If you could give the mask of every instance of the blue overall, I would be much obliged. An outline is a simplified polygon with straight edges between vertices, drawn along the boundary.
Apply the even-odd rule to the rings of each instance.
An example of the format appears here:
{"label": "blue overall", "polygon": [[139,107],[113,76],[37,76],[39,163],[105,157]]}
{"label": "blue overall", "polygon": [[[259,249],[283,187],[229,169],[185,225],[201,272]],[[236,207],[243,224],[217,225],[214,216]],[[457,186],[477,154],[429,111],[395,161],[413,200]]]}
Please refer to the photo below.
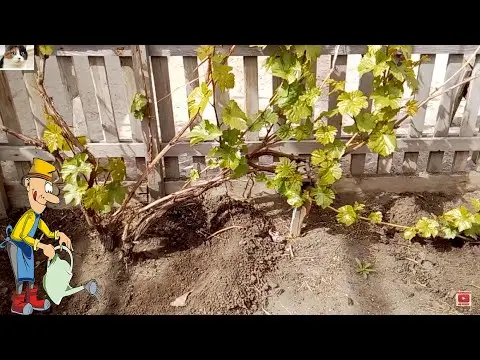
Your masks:
{"label": "blue overall", "polygon": [[[15,245],[16,248],[13,254],[16,253],[16,259],[11,259],[12,266],[16,266],[16,269],[13,269],[16,276],[16,282],[34,282],[34,251],[32,246],[23,241],[17,241],[9,237],[9,231],[11,231],[10,225],[7,229],[7,238],[4,242],[12,244],[11,246]],[[28,234],[28,236],[33,238],[37,230],[40,218],[40,215],[35,213],[35,221],[33,225]],[[3,247],[3,242],[0,247]]]}

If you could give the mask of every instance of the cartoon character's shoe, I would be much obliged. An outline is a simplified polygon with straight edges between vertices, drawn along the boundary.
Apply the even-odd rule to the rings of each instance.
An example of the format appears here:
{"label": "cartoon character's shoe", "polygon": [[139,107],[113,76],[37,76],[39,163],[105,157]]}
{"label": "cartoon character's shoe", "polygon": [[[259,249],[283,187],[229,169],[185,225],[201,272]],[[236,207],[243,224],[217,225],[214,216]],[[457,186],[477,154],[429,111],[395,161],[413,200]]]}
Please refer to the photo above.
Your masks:
{"label": "cartoon character's shoe", "polygon": [[32,314],[33,310],[33,306],[30,303],[26,302],[26,293],[24,292],[20,293],[22,294],[17,294],[15,291],[12,297],[12,303],[11,312],[17,314],[24,315],[28,315]]}
{"label": "cartoon character's shoe", "polygon": [[26,302],[28,302],[33,308],[33,310],[42,311],[48,310],[49,309],[51,305],[49,300],[47,299],[38,299],[37,296],[38,288],[34,287],[33,289],[27,288],[26,291]]}

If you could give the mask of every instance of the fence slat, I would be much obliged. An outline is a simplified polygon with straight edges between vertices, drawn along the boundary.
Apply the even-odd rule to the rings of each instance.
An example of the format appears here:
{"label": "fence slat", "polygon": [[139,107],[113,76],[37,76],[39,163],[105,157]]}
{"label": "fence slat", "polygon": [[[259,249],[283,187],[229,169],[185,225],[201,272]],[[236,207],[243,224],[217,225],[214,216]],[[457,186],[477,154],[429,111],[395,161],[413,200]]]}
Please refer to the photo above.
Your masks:
{"label": "fence slat", "polygon": [[[176,132],[173,111],[171,96],[167,96],[171,93],[170,84],[168,62],[168,57],[152,57],[151,60],[152,71],[157,99],[158,114],[160,122],[160,138],[162,142],[168,142],[174,137]],[[176,179],[180,178],[178,157],[164,157],[165,175],[166,179]]]}
{"label": "fence slat", "polygon": [[[257,57],[244,57],[245,99],[245,103],[246,113],[248,117],[253,118],[257,113],[259,109],[259,97],[258,74],[258,66]],[[258,132],[248,132],[246,139],[249,140],[257,140],[259,136]]]}
{"label": "fence slat", "polygon": [[[455,91],[453,90],[443,94],[441,98],[434,133],[434,137],[443,137],[448,135],[448,129],[449,131],[451,117],[454,104],[454,97]],[[443,160],[444,151],[438,151],[436,152],[430,152],[427,167],[427,172],[433,173],[442,172]],[[452,76],[461,68],[463,61],[463,55],[449,55],[445,77],[445,81]],[[459,79],[464,75],[461,72],[444,86],[447,88],[457,83]]]}
{"label": "fence slat", "polygon": [[76,70],[74,66],[72,57],[57,57],[57,61],[61,79],[65,87],[66,94],[65,95],[70,103],[72,114],[73,133],[77,136],[86,136],[89,140],[89,134],[87,129],[87,125],[84,110],[77,83],[77,79]]}
{"label": "fence slat", "polygon": [[[436,56],[428,54],[430,61],[427,63],[423,63],[419,66],[418,75],[419,88],[414,98],[419,102],[423,101],[429,96],[435,63]],[[421,137],[423,132],[427,107],[426,105],[418,109],[418,111],[412,119],[409,128],[409,136],[413,138],[417,138]],[[402,168],[404,174],[408,174],[416,173],[419,154],[418,152],[405,152]]]}
{"label": "fence slat", "polygon": [[44,105],[43,100],[37,88],[36,77],[35,73],[29,72],[25,72],[23,76],[25,84],[28,94],[29,98],[30,106],[36,125],[36,133],[38,138],[41,138],[43,134],[46,122],[43,115],[44,111]]}
{"label": "fence slat", "polygon": [[100,117],[95,94],[95,90],[90,70],[90,66],[88,58],[84,57],[73,57],[73,63],[75,71],[77,86],[81,101],[88,133],[88,137],[91,142],[100,142],[104,140],[103,128],[99,119]]}
{"label": "fence slat", "polygon": [[[186,93],[187,97],[195,88],[199,86],[200,82],[199,83],[198,64],[198,60],[196,56],[188,56],[184,57],[183,56],[184,72],[186,83]],[[199,172],[203,172],[206,166],[205,156],[193,156],[192,160],[194,168]],[[190,127],[191,130],[201,119],[201,116],[197,115],[197,117]]]}
{"label": "fence slat", "polygon": [[0,164],[0,220],[6,219],[7,217],[8,212],[9,208],[9,203],[6,191],[5,189],[3,171],[2,172],[2,167]]}
{"label": "fence slat", "polygon": [[110,94],[109,85],[107,78],[104,57],[90,57],[90,69],[92,76],[98,108],[106,142],[118,142],[119,138],[113,112],[112,103]]}
{"label": "fence slat", "polygon": [[[464,137],[469,137],[474,136],[476,130],[477,116],[480,105],[480,82],[479,78],[475,78],[469,85],[463,117],[460,127],[460,132],[459,136]],[[454,153],[454,158],[452,168],[452,172],[461,172],[466,170],[467,162],[469,154],[469,151],[458,151]],[[475,62],[472,74],[480,74],[480,56],[477,56]]]}
{"label": "fence slat", "polygon": [[58,62],[59,58],[57,57],[49,57],[45,64],[45,74],[49,74],[45,78],[44,82],[45,84],[45,89],[53,101],[60,114],[69,126],[73,126],[73,112],[71,100],[67,97],[68,94],[65,90],[64,81],[62,81],[62,71]]}
{"label": "fence slat", "polygon": [[[158,131],[158,119],[156,115],[154,100],[154,91],[152,87],[152,73],[150,57],[146,45],[131,45],[132,57],[132,63],[136,87],[140,91],[150,99],[148,104],[150,117],[149,119],[143,119],[141,123],[142,131],[144,140],[151,151],[151,154],[147,155],[145,159],[146,166],[157,156],[160,150],[160,139]],[[152,198],[157,198],[165,195],[165,189],[163,175],[163,170],[160,162],[148,176],[148,191]]]}
{"label": "fence slat", "polygon": [[[331,78],[336,81],[346,81],[347,61],[347,55],[337,56],[335,67],[335,71],[331,74]],[[341,137],[342,125],[342,115],[338,114],[328,119],[328,124],[336,127],[338,131],[336,137],[339,138]],[[339,93],[335,92],[328,96],[328,109],[333,109],[337,107],[338,97]],[[331,62],[333,62],[334,56],[331,56]]]}
{"label": "fence slat", "polygon": [[[365,164],[366,154],[351,154],[350,172],[354,176],[358,176],[363,174],[365,169]],[[373,78],[372,73],[366,73],[360,78],[359,89],[361,91],[368,97],[373,89]],[[387,169],[388,163],[385,163],[380,166],[385,171],[390,171]],[[370,111],[372,102],[369,98],[368,107],[365,111]],[[382,162],[382,161],[379,156],[378,162]],[[377,166],[378,169],[378,163]]]}

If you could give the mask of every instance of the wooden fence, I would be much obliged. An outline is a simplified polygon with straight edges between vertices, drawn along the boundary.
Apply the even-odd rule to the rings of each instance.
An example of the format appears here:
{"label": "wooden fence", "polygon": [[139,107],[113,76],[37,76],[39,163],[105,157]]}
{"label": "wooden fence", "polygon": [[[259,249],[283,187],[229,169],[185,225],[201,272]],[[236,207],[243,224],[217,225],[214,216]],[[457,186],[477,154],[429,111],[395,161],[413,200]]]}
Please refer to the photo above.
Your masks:
{"label": "wooden fence", "polygon": [[[98,158],[123,157],[127,166],[127,180],[133,180],[145,167],[146,148],[143,140],[145,135],[153,137],[155,154],[174,136],[179,126],[172,104],[169,64],[169,57],[182,57],[186,87],[183,91],[184,103],[189,92],[198,85],[198,60],[196,56],[197,45],[151,45],[147,46],[111,45],[79,46],[59,45],[47,62],[45,86],[60,112],[76,135],[87,135],[89,150]],[[442,95],[435,124],[430,130],[425,127],[426,109],[422,108],[409,124],[399,130],[398,151],[390,157],[377,157],[364,146],[343,160],[342,164],[346,177],[336,185],[338,191],[440,191],[476,189],[480,183],[478,174],[470,161],[472,152],[480,151],[480,138],[478,134],[478,116],[480,104],[480,80],[474,80],[469,88],[460,125],[451,127],[456,90]],[[0,123],[32,137],[41,137],[44,128],[43,104],[36,88],[34,72],[0,71]],[[24,144],[14,137],[0,133],[0,217],[5,215],[9,207],[26,206],[26,196],[19,180],[29,170],[31,160],[36,157],[52,160],[51,155],[44,151]],[[172,192],[183,186],[184,166],[204,168],[205,158],[213,143],[203,143],[191,148],[187,141],[176,145],[167,154],[162,165],[156,171],[156,179],[149,184],[159,195]],[[449,54],[444,78],[448,79],[462,66],[465,55],[474,53],[478,45],[413,45],[414,55],[427,54],[431,61],[420,66],[418,73],[420,88],[415,98],[420,101],[426,98],[430,92],[437,54]],[[244,111],[251,116],[259,110],[259,57],[271,55],[272,48],[261,49],[238,45],[232,55],[243,58]],[[146,80],[146,89],[155,99],[152,110],[155,114],[156,125],[150,128],[130,115],[130,105],[134,95],[140,89],[145,90],[142,74]],[[333,79],[344,80],[349,77],[347,70],[347,57],[366,53],[366,45],[346,45],[340,47]],[[287,153],[308,154],[318,145],[313,141],[284,141],[277,144],[276,149]],[[368,94],[371,89],[371,78],[368,73],[359,80],[358,88]],[[330,61],[334,53],[335,45],[324,45],[321,57]],[[230,94],[217,91],[217,103],[220,111]],[[323,99],[326,108],[336,105],[336,94]],[[366,160],[373,158],[376,164],[373,170],[366,170]],[[342,116],[330,119],[332,124],[340,129]],[[261,132],[249,138],[252,146],[261,139]],[[480,57],[476,56],[473,74],[480,69]],[[462,75],[461,73],[449,82],[454,85]],[[273,87],[278,86],[278,79],[274,78],[270,80]],[[453,157],[446,160],[448,153]]]}

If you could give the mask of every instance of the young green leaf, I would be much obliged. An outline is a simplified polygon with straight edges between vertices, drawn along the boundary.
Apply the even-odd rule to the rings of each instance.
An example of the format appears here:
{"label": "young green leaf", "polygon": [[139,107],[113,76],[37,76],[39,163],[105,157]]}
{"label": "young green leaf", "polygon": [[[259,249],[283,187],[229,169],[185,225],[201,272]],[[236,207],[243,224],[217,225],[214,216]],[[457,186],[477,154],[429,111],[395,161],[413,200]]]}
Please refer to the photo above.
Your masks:
{"label": "young green leaf", "polygon": [[476,199],[477,198],[472,198],[470,201],[475,210],[475,211],[480,212],[480,200]]}
{"label": "young green leaf", "polygon": [[194,145],[200,142],[205,141],[210,141],[215,139],[222,135],[222,131],[215,125],[211,123],[207,120],[203,120],[191,130],[189,134],[190,141],[190,145]]}
{"label": "young green leaf", "polygon": [[440,229],[440,236],[446,239],[454,239],[458,234],[458,233],[457,229],[447,226],[442,226]]}
{"label": "young green leaf", "polygon": [[87,163],[88,155],[84,153],[80,153],[71,158],[67,159],[63,162],[61,170],[61,174],[64,181],[68,183],[77,184],[77,177],[82,175],[89,176],[93,169],[93,165],[88,162]]}
{"label": "young green leaf", "polygon": [[303,198],[297,193],[291,190],[287,190],[285,194],[285,195],[287,198],[287,202],[289,205],[297,208],[302,206],[304,202]]}
{"label": "young green leaf", "polygon": [[413,116],[418,112],[418,108],[417,101],[413,100],[408,100],[405,106],[406,106],[406,111],[409,116]]}
{"label": "young green leaf", "polygon": [[234,170],[231,176],[232,179],[237,179],[247,174],[249,170],[249,167],[247,159],[244,157],[243,156],[240,160],[238,165]]}
{"label": "young green leaf", "polygon": [[415,228],[411,227],[410,227],[406,229],[405,230],[403,234],[405,240],[410,240],[414,238],[416,236],[417,232]]}
{"label": "young green leaf", "polygon": [[223,91],[234,88],[235,80],[234,74],[230,72],[234,69],[231,66],[222,64],[221,63],[213,62],[212,65],[212,74],[213,80],[222,92]]}
{"label": "young green leaf", "polygon": [[471,228],[475,220],[474,215],[470,212],[463,206],[460,206],[444,213],[443,218],[457,228],[459,232],[463,232],[465,230]]}
{"label": "young green leaf", "polygon": [[191,169],[188,175],[188,180],[189,178],[190,182],[194,182],[200,178],[200,174],[198,170],[196,169]]}
{"label": "young green leaf", "polygon": [[298,58],[293,54],[289,52],[285,52],[279,55],[273,55],[268,58],[266,64],[267,69],[271,69],[272,75],[286,80],[290,85],[298,79],[299,79],[302,72],[302,65]]}
{"label": "young green leaf", "polygon": [[126,167],[124,162],[122,158],[109,158],[108,160],[108,164],[107,168],[110,173],[113,180],[114,181],[121,181],[125,180],[126,176]]}
{"label": "young green leaf", "polygon": [[280,139],[284,140],[288,140],[292,137],[293,137],[295,133],[290,124],[284,124],[280,126],[276,133]]}
{"label": "young green leaf", "polygon": [[312,165],[317,166],[324,162],[327,159],[325,151],[321,149],[317,149],[311,152],[311,161]]}
{"label": "young green leaf", "polygon": [[45,143],[47,147],[50,152],[54,152],[56,150],[70,150],[68,146],[67,142],[63,136],[61,128],[52,121],[47,121],[47,124],[43,134],[42,139]]}
{"label": "young green leaf", "polygon": [[301,121],[311,116],[313,110],[311,106],[304,102],[299,99],[296,103],[295,103],[289,108],[284,113],[288,121],[289,121],[296,124],[300,123]]}
{"label": "young green leaf", "polygon": [[87,190],[88,186],[85,180],[81,179],[77,184],[68,183],[63,187],[64,199],[66,205],[70,204],[76,206],[80,204],[83,196]]}
{"label": "young green leaf", "polygon": [[354,209],[351,205],[346,205],[339,208],[338,207],[338,212],[336,216],[337,221],[347,226],[349,226],[353,224],[357,221],[357,215]]}
{"label": "young green leaf", "polygon": [[111,207],[109,199],[109,193],[107,187],[102,185],[96,185],[91,188],[87,190],[84,196],[83,201],[84,206],[88,209],[91,209],[98,212],[103,213],[107,213],[111,211]]}
{"label": "young green leaf", "polygon": [[365,205],[357,202],[356,200],[353,206],[354,210],[358,213],[364,212],[363,211],[365,207]]}
{"label": "young green leaf", "polygon": [[297,166],[295,162],[287,158],[281,157],[275,169],[275,173],[280,176],[286,178],[293,176],[296,172],[297,168]]}
{"label": "young green leaf", "polygon": [[366,53],[362,58],[358,66],[358,71],[360,76],[364,74],[372,71],[375,67],[376,63],[374,54],[370,54]]}
{"label": "young green leaf", "polygon": [[346,81],[337,81],[333,79],[328,79],[327,82],[330,88],[330,94],[337,92],[344,92],[345,90]]}
{"label": "young green leaf", "polygon": [[476,223],[477,224],[473,224],[473,225],[471,228],[467,229],[464,231],[464,235],[468,236],[476,240],[477,240],[478,235],[480,235],[480,225]]}
{"label": "young green leaf", "polygon": [[424,238],[435,237],[438,235],[439,228],[439,224],[436,220],[427,218],[428,217],[423,217],[416,223],[415,227],[417,234]]}
{"label": "young green leaf", "polygon": [[213,55],[215,49],[214,46],[210,45],[201,45],[197,50],[197,55],[200,61],[202,61],[209,57]]}
{"label": "young green leaf", "polygon": [[342,93],[338,97],[338,104],[337,104],[340,114],[345,115],[349,115],[353,117],[357,116],[361,111],[363,109],[367,108],[368,104],[367,97],[363,95],[363,92],[359,90],[354,90],[356,91]]}
{"label": "young green leaf", "polygon": [[131,105],[130,112],[134,114],[135,119],[139,120],[143,120],[145,118],[146,112],[146,107],[148,103],[148,101],[145,95],[139,92],[137,92],[134,96],[133,100]]}
{"label": "young green leaf", "polygon": [[373,115],[369,113],[361,113],[355,118],[356,124],[358,131],[363,132],[370,133],[375,127],[377,120],[377,118]]}
{"label": "young green leaf", "polygon": [[263,111],[259,111],[253,118],[254,122],[251,125],[250,131],[255,132],[255,131],[259,131],[261,129],[265,126],[272,125],[276,124],[278,121],[278,115],[270,109],[267,109]]}
{"label": "young green leaf", "polygon": [[53,51],[53,46],[51,45],[40,45],[38,46],[40,54],[44,56],[48,56],[52,55]]}
{"label": "young green leaf", "polygon": [[188,110],[190,121],[198,115],[202,115],[204,111],[213,92],[208,87],[206,83],[202,83],[200,86],[191,91],[187,98],[188,106]]}
{"label": "young green leaf", "polygon": [[334,126],[330,125],[326,125],[328,126],[320,126],[317,130],[315,136],[316,134],[316,141],[317,141],[324,145],[334,142],[336,134],[337,134],[337,130]]}
{"label": "young green leaf", "polygon": [[342,174],[342,170],[340,166],[337,162],[325,162],[320,165],[321,169],[319,173],[320,178],[319,183],[321,185],[330,185],[334,183],[341,178]]}
{"label": "young green leaf", "polygon": [[255,177],[255,180],[259,182],[265,182],[269,179],[268,178],[265,173],[261,172],[259,173],[257,173]]}
{"label": "young green leaf", "polygon": [[306,55],[307,61],[312,62],[316,61],[316,59],[320,56],[321,52],[321,46],[317,45],[295,45],[295,49],[297,56],[303,56],[306,52]]}
{"label": "young green leaf", "polygon": [[312,191],[312,195],[317,205],[324,209],[331,205],[332,204],[334,199],[335,199],[335,194],[333,190],[327,187],[317,185]]}
{"label": "young green leaf", "polygon": [[387,156],[393,153],[397,146],[397,142],[395,134],[392,130],[391,132],[384,132],[386,133],[378,132],[373,133],[369,138],[367,145],[369,149],[383,156]]}
{"label": "young green leaf", "polygon": [[372,224],[377,224],[381,222],[382,222],[383,216],[381,212],[379,211],[375,211],[377,212],[373,212],[368,215],[368,218]]}
{"label": "young green leaf", "polygon": [[108,204],[104,204],[111,207],[111,204],[122,204],[126,194],[126,190],[124,186],[122,186],[121,182],[117,181],[113,181],[106,185],[106,187],[108,194]]}
{"label": "young green leaf", "polygon": [[248,119],[245,113],[239,107],[235,100],[230,100],[224,109],[222,116],[223,122],[227,125],[234,129],[245,131],[248,127],[247,121]]}
{"label": "young green leaf", "polygon": [[344,142],[343,142],[339,139],[334,139],[336,140],[332,143],[325,145],[323,150],[325,151],[327,155],[327,159],[331,161],[336,160],[341,158],[345,152],[346,147]]}
{"label": "young green leaf", "polygon": [[302,124],[296,127],[294,131],[295,133],[295,139],[299,141],[310,139],[313,129],[313,123],[309,120],[311,119],[306,119]]}

